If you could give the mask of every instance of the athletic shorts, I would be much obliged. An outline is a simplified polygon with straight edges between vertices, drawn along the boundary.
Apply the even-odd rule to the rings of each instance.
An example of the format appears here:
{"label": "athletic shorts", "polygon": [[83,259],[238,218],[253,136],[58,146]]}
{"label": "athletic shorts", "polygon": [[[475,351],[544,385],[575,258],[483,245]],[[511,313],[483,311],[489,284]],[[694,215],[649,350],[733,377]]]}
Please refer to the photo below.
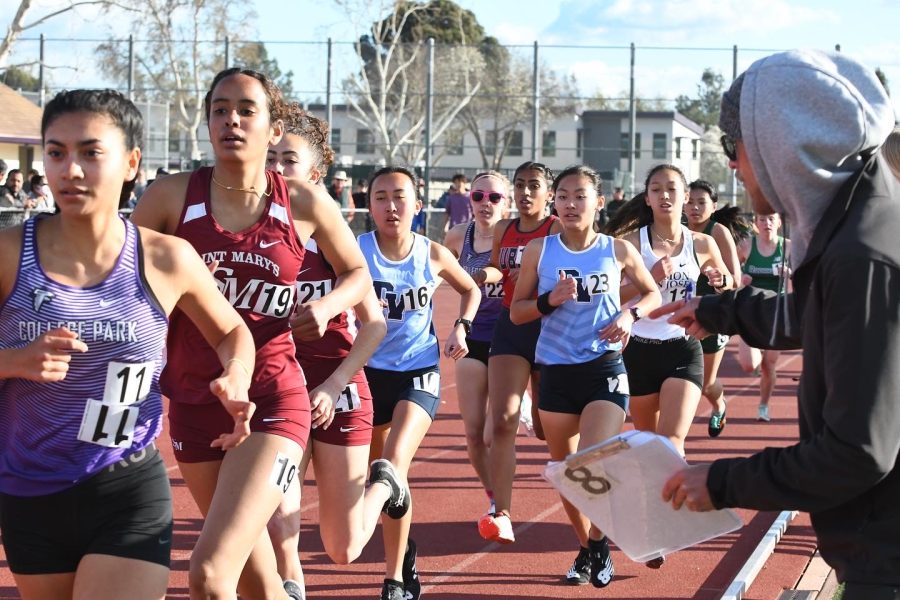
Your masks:
{"label": "athletic shorts", "polygon": [[687,380],[702,390],[703,374],[703,363],[701,345],[694,337],[680,337],[667,340],[655,340],[632,336],[623,353],[629,381],[629,386],[632,397],[654,394],[659,392],[665,380],[670,378]]}
{"label": "athletic shorts", "polygon": [[473,359],[483,363],[487,367],[491,346],[491,342],[471,339],[470,337],[466,337],[466,342],[468,349],[468,354],[463,358]]}
{"label": "athletic shorts", "polygon": [[365,372],[372,395],[374,408],[374,426],[381,426],[391,422],[395,408],[400,401],[409,401],[423,408],[434,421],[440,401],[440,369],[436,365],[409,371],[394,371],[365,367]]}
{"label": "athletic shorts", "polygon": [[68,489],[48,495],[28,497],[0,494],[0,528],[10,570],[20,575],[35,575],[75,572],[83,557],[90,554],[100,554],[149,562],[169,568],[173,526],[172,501],[168,472],[154,444],[106,468]]}
{"label": "athletic shorts", "polygon": [[503,308],[500,313],[496,322],[490,349],[490,356],[513,355],[524,357],[532,366],[532,370],[536,370],[538,366],[535,362],[535,350],[541,327],[540,318],[521,325],[511,323],[509,309]]}
{"label": "athletic shorts", "polygon": [[713,334],[704,338],[700,341],[703,354],[714,354],[720,351],[726,347],[730,339],[728,335]]}
{"label": "athletic shorts", "polygon": [[540,365],[540,382],[539,409],[549,412],[563,413],[580,415],[588,404],[595,401],[610,401],[627,412],[629,396],[628,378],[622,356],[618,351],[611,351],[586,363],[574,364]]}
{"label": "athletic shorts", "polygon": [[[178,462],[192,463],[218,461],[224,458],[225,451],[209,445],[223,433],[232,432],[234,425],[234,420],[219,402],[204,404],[190,404],[170,401],[169,408],[170,436]],[[293,440],[306,450],[311,424],[309,398],[305,386],[273,395],[255,398],[256,410],[250,422],[251,432],[269,433]]]}
{"label": "athletic shorts", "polygon": [[[311,430],[310,434],[311,438],[320,442],[338,446],[351,446],[370,445],[373,425],[373,412],[372,397],[364,371],[360,370],[353,376],[337,401],[334,420],[326,431],[320,427]],[[342,363],[345,358],[336,358],[298,359],[303,369],[307,385],[307,389],[310,393],[327,380]]]}

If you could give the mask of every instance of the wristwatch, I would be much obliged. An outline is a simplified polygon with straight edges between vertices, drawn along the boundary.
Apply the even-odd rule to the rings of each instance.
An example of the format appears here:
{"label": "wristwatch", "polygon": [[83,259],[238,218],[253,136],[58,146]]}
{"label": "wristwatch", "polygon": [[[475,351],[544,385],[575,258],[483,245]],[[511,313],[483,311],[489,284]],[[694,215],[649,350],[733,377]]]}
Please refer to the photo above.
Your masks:
{"label": "wristwatch", "polygon": [[642,311],[637,307],[635,306],[630,308],[630,312],[633,318],[633,321],[636,322],[643,318],[643,316]]}
{"label": "wristwatch", "polygon": [[472,321],[464,318],[458,318],[454,323],[454,327],[461,324],[463,327],[466,335],[469,335],[472,327]]}

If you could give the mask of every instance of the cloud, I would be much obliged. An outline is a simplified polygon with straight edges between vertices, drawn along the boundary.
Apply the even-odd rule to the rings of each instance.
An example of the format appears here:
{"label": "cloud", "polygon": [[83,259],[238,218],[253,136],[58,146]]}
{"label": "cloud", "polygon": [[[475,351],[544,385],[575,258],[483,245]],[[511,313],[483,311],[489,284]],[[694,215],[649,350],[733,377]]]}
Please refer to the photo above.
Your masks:
{"label": "cloud", "polygon": [[492,24],[488,33],[498,39],[501,44],[510,45],[516,45],[531,44],[536,40],[544,42],[539,33],[537,28],[530,24],[528,25],[517,24],[509,22],[501,22],[496,24]]}

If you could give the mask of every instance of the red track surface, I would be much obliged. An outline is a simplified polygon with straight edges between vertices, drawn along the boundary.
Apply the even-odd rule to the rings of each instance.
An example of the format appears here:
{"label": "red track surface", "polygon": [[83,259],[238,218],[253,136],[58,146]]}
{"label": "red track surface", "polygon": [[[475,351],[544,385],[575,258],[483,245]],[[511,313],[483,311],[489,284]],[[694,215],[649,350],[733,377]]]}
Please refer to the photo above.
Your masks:
{"label": "red track surface", "polygon": [[[476,522],[488,505],[466,456],[462,423],[457,408],[453,361],[442,361],[442,407],[409,472],[415,513],[411,534],[418,544],[423,596],[433,599],[504,598],[588,598],[719,599],[771,524],[777,514],[739,511],[746,527],[733,533],[670,556],[658,572],[634,563],[617,550],[612,551],[617,573],[611,586],[603,590],[565,586],[562,579],[579,547],[556,494],[539,475],[548,458],[543,442],[520,435],[518,442],[518,467],[513,500],[513,514],[517,543],[506,546],[484,541],[477,533]],[[720,373],[729,401],[727,428],[721,437],[712,441],[705,433],[709,407],[703,400],[687,443],[688,461],[697,462],[751,453],[766,446],[782,446],[792,443],[797,437],[795,389],[801,363],[798,353],[782,354],[777,390],[771,404],[772,423],[756,422],[757,379],[741,374],[736,361],[736,344],[730,344]],[[304,488],[302,550],[308,598],[377,599],[384,573],[380,528],[360,558],[350,566],[333,565],[322,549],[317,523],[317,496],[311,473]],[[805,514],[795,520],[745,598],[771,600],[795,585],[815,549],[815,538]],[[187,598],[187,573],[189,557],[202,521],[174,462],[165,432],[160,442],[171,474],[176,516],[169,598]],[[436,325],[442,340],[457,314],[455,295],[444,285],[436,294]],[[0,549],[0,599],[19,598],[3,553]]]}

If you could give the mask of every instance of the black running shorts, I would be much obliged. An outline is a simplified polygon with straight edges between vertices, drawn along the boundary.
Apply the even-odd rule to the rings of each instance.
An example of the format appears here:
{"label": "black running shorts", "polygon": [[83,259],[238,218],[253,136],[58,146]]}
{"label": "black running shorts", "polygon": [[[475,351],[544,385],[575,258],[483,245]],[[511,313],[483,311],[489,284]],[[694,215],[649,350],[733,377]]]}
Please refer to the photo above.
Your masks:
{"label": "black running shorts", "polygon": [[467,336],[466,341],[468,352],[464,358],[476,360],[487,366],[491,344],[491,342],[487,341],[474,340],[468,337]]}
{"label": "black running shorts", "polygon": [[659,392],[666,379],[683,379],[689,381],[702,390],[703,374],[703,361],[700,343],[692,337],[674,338],[667,340],[653,340],[632,336],[623,353],[626,368],[628,373],[629,385],[632,397],[655,394]]}
{"label": "black running shorts", "polygon": [[374,410],[373,425],[377,427],[391,422],[395,408],[400,401],[409,401],[423,408],[434,421],[440,401],[440,375],[437,365],[408,371],[395,371],[365,367],[365,371],[372,397]]}
{"label": "black running shorts", "polygon": [[580,415],[588,404],[594,401],[607,401],[615,404],[627,412],[629,397],[628,380],[622,356],[618,351],[611,351],[587,363],[567,365],[541,365],[539,409],[545,411]]}
{"label": "black running shorts", "polygon": [[535,362],[535,349],[541,329],[541,320],[539,319],[520,325],[511,323],[509,309],[503,308],[498,316],[495,326],[490,348],[490,356],[511,355],[520,356],[526,359],[532,366],[532,370],[537,370],[538,366]]}
{"label": "black running shorts", "polygon": [[52,494],[34,497],[25,497],[0,494],[0,527],[10,571],[23,575],[33,575],[75,572],[82,557],[91,554],[101,554],[150,562],[169,567],[173,524],[171,491],[165,466],[155,446],[151,446],[103,470],[71,488]]}

